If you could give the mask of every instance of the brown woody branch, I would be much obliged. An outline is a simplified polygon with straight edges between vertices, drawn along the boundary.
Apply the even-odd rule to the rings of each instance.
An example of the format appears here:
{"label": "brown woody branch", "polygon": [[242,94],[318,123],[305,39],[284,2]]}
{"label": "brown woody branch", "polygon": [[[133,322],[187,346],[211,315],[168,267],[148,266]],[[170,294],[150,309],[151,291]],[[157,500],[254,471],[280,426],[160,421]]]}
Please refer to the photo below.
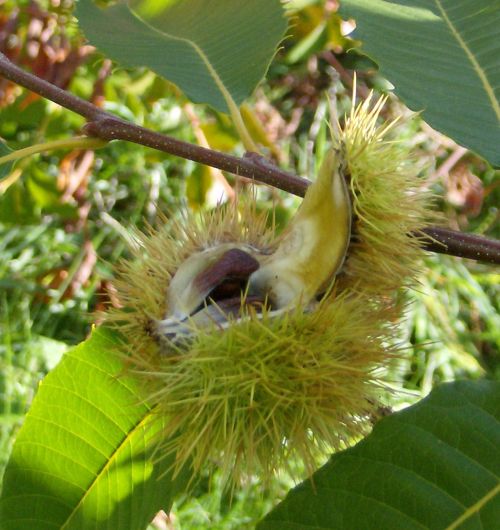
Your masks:
{"label": "brown woody branch", "polygon": [[[150,130],[118,118],[94,105],[58,87],[23,70],[8,60],[6,56],[0,52],[0,75],[86,118],[88,122],[84,128],[85,134],[107,140],[124,140],[143,145],[257,181],[299,196],[303,196],[310,182],[277,168],[273,163],[254,153],[248,153],[241,158],[186,142]],[[433,240],[423,244],[426,250],[493,263],[500,263],[500,242],[479,236],[432,226],[425,231]]]}

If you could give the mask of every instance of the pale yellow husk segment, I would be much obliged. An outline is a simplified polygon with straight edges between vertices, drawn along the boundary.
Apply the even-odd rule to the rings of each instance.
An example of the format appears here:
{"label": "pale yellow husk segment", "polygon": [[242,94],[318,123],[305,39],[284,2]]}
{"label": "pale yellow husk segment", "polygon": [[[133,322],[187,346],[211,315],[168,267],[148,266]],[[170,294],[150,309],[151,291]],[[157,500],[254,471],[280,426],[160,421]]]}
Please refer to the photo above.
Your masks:
{"label": "pale yellow husk segment", "polygon": [[377,124],[381,101],[370,110],[368,101],[352,112],[339,136],[344,145],[353,207],[353,236],[344,265],[329,293],[313,308],[299,306],[276,317],[265,311],[259,315],[252,309],[242,310],[241,319],[222,330],[216,327],[196,329],[189,341],[171,345],[155,338],[152,324],[166,314],[166,290],[171,279],[182,262],[197,251],[230,242],[248,245],[263,253],[273,252],[279,239],[266,225],[266,217],[256,213],[255,207],[242,203],[196,217],[188,214],[180,220],[167,222],[159,229],[138,236],[134,259],[121,265],[116,286],[123,308],[110,310],[107,318],[124,336],[122,352],[128,373],[133,373],[141,385],[145,399],[162,419],[168,418],[156,451],[157,457],[176,455],[176,471],[187,466],[194,476],[205,467],[221,467],[226,481],[234,487],[248,474],[255,474],[265,480],[298,456],[312,472],[319,456],[346,446],[367,432],[379,407],[389,363],[399,353],[395,328],[403,307],[398,292],[416,281],[423,253],[416,234],[429,223],[429,196],[419,190],[418,170],[407,148],[386,139],[390,126]]}

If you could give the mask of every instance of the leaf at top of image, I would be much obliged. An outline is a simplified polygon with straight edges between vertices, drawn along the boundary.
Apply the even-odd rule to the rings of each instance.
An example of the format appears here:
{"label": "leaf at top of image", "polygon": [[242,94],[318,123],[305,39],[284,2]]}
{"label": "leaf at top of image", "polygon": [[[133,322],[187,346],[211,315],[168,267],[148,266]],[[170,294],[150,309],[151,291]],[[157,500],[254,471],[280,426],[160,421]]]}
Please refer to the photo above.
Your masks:
{"label": "leaf at top of image", "polygon": [[91,0],[80,0],[77,5],[76,13],[80,26],[91,44],[110,57],[126,66],[145,66],[179,86],[189,99],[197,103],[207,103],[217,110],[228,112],[228,96],[238,105],[248,97],[265,74],[287,27],[287,20],[280,0],[185,0],[173,2],[168,0],[121,2],[105,9],[98,8]]}
{"label": "leaf at top of image", "polygon": [[414,111],[423,111],[423,118],[434,128],[480,155],[494,166],[500,167],[500,39],[497,34],[500,23],[500,3],[489,0],[466,0],[459,2],[455,0],[342,0],[340,14],[345,18],[353,17],[356,22],[355,38],[362,40],[362,51],[378,63],[382,74],[394,85],[396,94]]}
{"label": "leaf at top of image", "polygon": [[375,425],[373,432],[354,447],[336,454],[308,480],[291,490],[285,499],[262,520],[256,529],[261,530],[319,529],[324,530],[425,530],[492,530],[497,529],[500,516],[500,382],[484,380],[454,382],[439,386],[426,398],[417,404],[383,419]]}

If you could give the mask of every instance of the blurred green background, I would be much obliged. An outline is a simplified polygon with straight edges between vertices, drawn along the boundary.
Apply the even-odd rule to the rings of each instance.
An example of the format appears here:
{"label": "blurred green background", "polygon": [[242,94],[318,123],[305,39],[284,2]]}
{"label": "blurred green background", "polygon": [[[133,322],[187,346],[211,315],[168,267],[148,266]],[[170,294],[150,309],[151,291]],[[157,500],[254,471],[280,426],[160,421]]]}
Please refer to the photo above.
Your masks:
{"label": "blurred green background", "polygon": [[[197,209],[214,207],[223,194],[227,197],[248,186],[223,173],[137,145],[117,141],[98,151],[50,152],[20,161],[0,182],[0,478],[16,433],[42,377],[56,364],[62,353],[88,336],[94,312],[113,299],[112,268],[127,252],[128,227],[156,223],[160,212],[172,213],[186,207]],[[241,155],[244,151],[228,119],[201,105],[193,106],[171,84],[144,70],[128,70],[113,64],[86,45],[71,17],[72,0],[0,1],[0,50],[18,65],[126,119],[177,138]],[[375,64],[355,51],[359,43],[347,37],[355,25],[337,16],[337,1],[295,0],[290,5],[296,10],[294,23],[267,76],[243,111],[252,132],[278,164],[304,177],[314,174],[327,140],[328,91],[335,90],[340,114],[350,109],[354,69],[357,73],[357,97],[364,98],[372,88],[377,93],[390,93],[391,84],[379,75]],[[427,394],[436,383],[461,378],[500,377],[500,273],[492,266],[440,255],[430,255],[418,289],[410,294],[412,302],[400,335],[410,346],[398,369],[398,377],[407,390],[394,406],[399,407]],[[397,136],[412,145],[422,165],[422,187],[432,187],[449,227],[500,238],[499,216],[500,192],[499,175],[480,159],[415,118],[398,126]],[[220,492],[218,476],[201,482],[195,499],[178,499],[170,518],[158,515],[154,528],[191,528],[248,529],[284,495],[292,482],[281,475],[267,489],[249,488],[232,499]],[[0,78],[0,137],[12,150],[74,135],[85,120]],[[277,222],[284,225],[300,200],[284,193],[261,186],[257,195],[262,208],[276,207]],[[383,117],[410,116],[408,109],[391,94]]]}

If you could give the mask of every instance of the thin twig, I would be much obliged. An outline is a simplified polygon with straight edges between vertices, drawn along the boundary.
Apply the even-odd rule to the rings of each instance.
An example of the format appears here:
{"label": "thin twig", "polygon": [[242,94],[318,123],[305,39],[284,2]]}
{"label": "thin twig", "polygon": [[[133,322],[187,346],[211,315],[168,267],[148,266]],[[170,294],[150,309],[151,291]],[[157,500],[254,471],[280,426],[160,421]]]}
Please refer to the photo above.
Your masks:
{"label": "thin twig", "polygon": [[9,60],[4,54],[0,52],[0,72],[2,76],[11,81],[30,90],[35,93],[81,115],[89,120],[94,120],[107,114],[96,106],[38,77],[23,70]]}
{"label": "thin twig", "polygon": [[[24,71],[9,61],[5,55],[0,52],[0,75],[56,103],[85,117],[89,121],[84,128],[85,134],[107,140],[124,140],[146,146],[207,165],[241,176],[247,177],[299,196],[303,196],[310,182],[278,168],[271,162],[255,153],[248,153],[242,158],[237,157],[176,139],[125,121],[106,112],[94,105],[31,74]],[[500,264],[500,242],[482,237],[437,227],[431,227],[425,231],[433,240],[423,243],[423,247],[429,251]]]}
{"label": "thin twig", "polygon": [[107,140],[124,140],[146,146],[232,173],[236,175],[246,177],[270,185],[299,196],[303,196],[308,185],[308,181],[281,170],[256,153],[249,153],[241,158],[186,142],[174,138],[113,117],[107,117],[86,124],[82,130],[85,134]]}
{"label": "thin twig", "polygon": [[475,260],[498,264],[500,264],[500,241],[489,239],[485,237],[474,234],[460,232],[439,227],[431,227],[425,230],[425,233],[437,242],[425,243],[423,247],[427,250]]}

